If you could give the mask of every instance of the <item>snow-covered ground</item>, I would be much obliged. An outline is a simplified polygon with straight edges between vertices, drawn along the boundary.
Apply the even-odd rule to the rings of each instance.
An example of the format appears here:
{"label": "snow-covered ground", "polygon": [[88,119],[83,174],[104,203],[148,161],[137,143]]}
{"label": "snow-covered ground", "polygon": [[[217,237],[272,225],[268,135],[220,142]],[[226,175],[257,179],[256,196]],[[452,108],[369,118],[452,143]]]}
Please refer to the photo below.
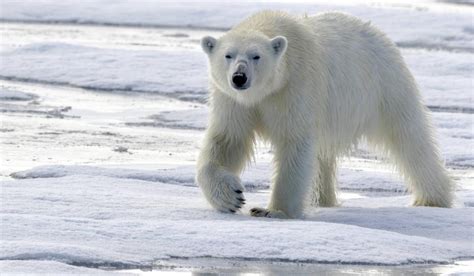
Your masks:
{"label": "snow-covered ground", "polygon": [[[150,268],[164,260],[203,259],[317,264],[382,265],[446,264],[461,260],[474,260],[473,230],[474,184],[474,92],[472,84],[474,68],[472,7],[425,2],[414,5],[407,2],[384,4],[341,3],[330,6],[320,3],[291,4],[287,3],[193,4],[150,1],[6,1],[1,2],[0,79],[0,143],[1,215],[0,273],[103,273],[105,269]],[[210,209],[194,182],[194,166],[207,118],[206,94],[207,88],[206,59],[199,49],[199,38],[207,33],[217,36],[247,15],[263,8],[276,8],[298,13],[337,9],[354,14],[371,21],[389,34],[401,48],[402,53],[417,80],[436,127],[446,165],[457,182],[456,205],[451,209],[407,207],[410,199],[402,182],[387,163],[361,145],[349,158],[340,161],[339,180],[341,206],[337,208],[308,210],[305,219],[288,221],[253,218],[247,215],[250,207],[266,205],[269,193],[272,151],[268,145],[258,144],[256,160],[243,175],[248,205],[238,215],[220,214]]]}

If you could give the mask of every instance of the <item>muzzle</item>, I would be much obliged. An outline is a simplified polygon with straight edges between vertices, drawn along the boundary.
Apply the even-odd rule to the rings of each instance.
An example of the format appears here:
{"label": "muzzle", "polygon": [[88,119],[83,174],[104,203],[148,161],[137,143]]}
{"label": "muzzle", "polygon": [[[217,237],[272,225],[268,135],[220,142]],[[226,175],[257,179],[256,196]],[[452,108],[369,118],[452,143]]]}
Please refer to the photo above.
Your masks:
{"label": "muzzle", "polygon": [[239,63],[237,70],[232,76],[232,85],[235,89],[242,90],[248,88],[248,84],[249,80],[246,73],[247,69],[247,65],[244,63]]}

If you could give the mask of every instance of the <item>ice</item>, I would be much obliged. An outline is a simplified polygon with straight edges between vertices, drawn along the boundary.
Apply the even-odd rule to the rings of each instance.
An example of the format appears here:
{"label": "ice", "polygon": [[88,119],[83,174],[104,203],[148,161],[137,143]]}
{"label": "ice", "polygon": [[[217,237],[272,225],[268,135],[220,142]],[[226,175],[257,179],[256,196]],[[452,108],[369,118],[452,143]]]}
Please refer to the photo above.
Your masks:
{"label": "ice", "polygon": [[347,12],[372,22],[388,33],[395,41],[409,46],[452,49],[472,51],[473,32],[471,9],[467,7],[456,7],[438,4],[427,1],[418,4],[408,1],[401,3],[368,2],[360,1],[355,4],[345,1],[337,1],[329,6],[326,1],[318,1],[311,3],[270,3],[243,1],[238,2],[228,1],[199,3],[199,5],[191,5],[187,2],[149,1],[143,0],[139,1],[113,0],[87,1],[74,0],[61,3],[53,0],[38,1],[30,0],[20,2],[13,0],[3,0],[1,18],[11,21],[50,22],[93,24],[111,24],[115,25],[185,27],[220,29],[227,29],[237,23],[243,18],[262,9],[277,9],[284,10],[297,14],[313,14],[324,11],[335,10]]}
{"label": "ice", "polygon": [[[472,7],[425,1],[419,3],[390,1],[366,4],[342,2],[329,5],[322,3],[207,2],[197,5],[182,2],[106,0],[90,1],[22,1],[4,0],[1,5],[0,80],[0,218],[0,273],[113,274],[108,269],[151,269],[155,264],[168,260],[253,260],[259,262],[368,265],[446,264],[466,259],[474,260],[472,208],[474,204],[473,171],[474,165],[473,46]],[[338,180],[340,205],[335,208],[307,208],[304,219],[288,220],[256,218],[248,216],[249,208],[267,206],[270,194],[273,150],[269,144],[257,142],[256,155],[242,175],[247,205],[236,215],[216,213],[206,202],[195,182],[195,164],[209,113],[207,103],[207,61],[199,46],[199,38],[207,34],[218,36],[246,16],[262,8],[283,9],[295,14],[314,13],[335,9],[351,13],[377,26],[399,45],[402,54],[414,76],[434,124],[443,159],[456,184],[456,197],[453,209],[410,207],[411,197],[402,179],[385,159],[374,154],[363,142],[351,152],[351,157],[339,160]]]}
{"label": "ice", "polygon": [[146,121],[134,122],[130,122],[126,124],[134,126],[145,126],[162,127],[178,129],[186,129],[203,130],[206,128],[207,122],[208,110],[204,108],[197,107],[191,109],[175,111],[164,111],[160,113],[149,116]]}
{"label": "ice", "polygon": [[[472,256],[474,252],[469,241],[473,225],[470,209],[406,208],[407,196],[396,197],[394,201],[386,201],[375,208],[363,207],[359,205],[371,206],[373,199],[354,199],[356,207],[351,207],[351,200],[347,200],[344,208],[324,209],[308,214],[306,220],[277,220],[257,218],[241,215],[221,214],[209,209],[198,188],[155,182],[90,175],[73,175],[57,178],[41,178],[2,182],[2,196],[10,199],[2,203],[2,224],[9,227],[3,227],[0,259],[55,260],[66,263],[77,262],[93,265],[114,263],[124,267],[141,265],[150,266],[154,260],[175,257],[203,257],[306,261],[332,263],[363,264],[406,264],[434,262],[445,262],[462,257]],[[247,193],[247,203],[253,205],[260,205],[267,201],[266,193]]]}
{"label": "ice", "polygon": [[201,53],[194,51],[143,51],[109,50],[58,43],[44,43],[40,44],[32,44],[19,49],[1,53],[2,64],[0,74],[3,78],[30,81],[36,81],[53,84],[69,85],[78,87],[110,91],[119,90],[123,93],[127,91],[171,94],[176,97],[186,97],[191,93],[191,98],[196,95],[204,99],[207,81],[205,71],[206,62],[205,58]]}
{"label": "ice", "polygon": [[7,101],[27,101],[32,100],[37,98],[38,97],[34,94],[30,93],[26,93],[19,91],[9,89],[4,87],[0,87],[0,100]]}
{"label": "ice", "polygon": [[454,168],[474,168],[474,163],[473,151],[474,145],[474,115],[469,113],[455,113],[433,112],[432,115],[438,140],[447,165]]}
{"label": "ice", "polygon": [[[155,93],[192,101],[205,102],[207,94],[207,62],[204,54],[195,50],[178,50],[174,51],[154,50],[144,50],[140,51],[115,49],[104,49],[60,43],[44,43],[42,44],[31,44],[18,49],[0,52],[0,57],[5,62],[0,69],[0,76],[9,79],[31,81],[44,83],[68,85],[78,87],[122,93],[127,92],[140,92]],[[431,51],[416,49],[407,49],[402,52],[419,85],[426,104],[434,110],[451,110],[474,113],[474,97],[472,91],[472,79],[474,68],[471,61],[473,53],[453,53],[442,51]],[[90,74],[91,70],[95,73]]]}
{"label": "ice", "polygon": [[[136,169],[118,169],[110,167],[49,165],[36,167],[32,169],[12,173],[11,176],[16,179],[55,178],[76,175],[113,177],[124,179],[131,179],[187,186],[196,186],[194,179],[195,175],[195,170],[194,166],[190,166],[170,167],[158,169],[153,171]],[[405,193],[405,188],[399,179],[391,171],[366,171],[342,167],[339,172],[339,186],[342,191],[363,192],[381,192],[389,194],[401,194]],[[272,168],[271,164],[267,162],[257,162],[259,163],[250,164],[243,174],[242,179],[244,185],[247,191],[264,190],[270,187],[271,172]]]}
{"label": "ice", "polygon": [[103,269],[96,269],[70,265],[56,261],[40,260],[42,261],[34,260],[0,260],[0,270],[3,274],[8,275],[38,275],[36,274],[60,275],[121,275],[125,276],[130,275],[136,275],[139,273],[130,273],[107,271]]}
{"label": "ice", "polygon": [[408,49],[401,51],[419,86],[426,103],[429,106],[434,110],[451,110],[469,113],[474,113],[474,98],[472,80],[474,73],[474,64],[472,63],[473,53],[456,53],[436,50],[432,51]]}

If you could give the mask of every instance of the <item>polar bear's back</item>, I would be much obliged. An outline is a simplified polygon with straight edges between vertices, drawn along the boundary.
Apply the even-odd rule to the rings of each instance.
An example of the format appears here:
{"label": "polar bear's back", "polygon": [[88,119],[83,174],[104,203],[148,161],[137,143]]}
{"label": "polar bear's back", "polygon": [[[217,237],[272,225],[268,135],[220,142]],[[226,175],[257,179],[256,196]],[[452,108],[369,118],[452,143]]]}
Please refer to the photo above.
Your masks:
{"label": "polar bear's back", "polygon": [[[394,61],[403,64],[400,54],[394,43],[381,31],[374,26],[369,22],[365,22],[353,16],[339,12],[328,12],[309,17],[302,18],[304,22],[311,27],[316,42],[322,51],[325,58],[325,62],[333,69],[342,70],[349,68],[351,64],[356,64],[360,68],[362,66],[367,66],[365,69],[373,79],[375,73],[380,72],[380,65],[386,63],[393,63]],[[360,71],[359,69],[352,72]]]}
{"label": "polar bear's back", "polygon": [[405,99],[419,98],[415,82],[394,43],[390,41],[386,35],[371,24],[349,15],[338,12],[321,13],[314,16],[294,16],[280,11],[265,11],[253,15],[234,27],[229,33],[243,35],[261,32],[270,38],[279,35],[285,36],[288,40],[288,49],[284,57],[289,81],[288,87],[297,88],[300,97],[305,99],[305,105],[313,105],[314,117],[320,131],[319,137],[327,136],[326,142],[339,151],[347,148],[362,135],[391,121],[384,119],[385,114],[392,114],[406,110],[415,109]]}
{"label": "polar bear's back", "polygon": [[[346,141],[338,141],[341,147],[345,147],[362,135],[390,122],[387,114],[393,114],[414,109],[417,102],[408,103],[405,99],[419,99],[419,94],[415,82],[395,44],[381,31],[370,23],[344,13],[330,12],[303,19],[312,27],[317,42],[324,55],[324,64],[327,70],[328,88],[327,104],[328,108],[327,128],[329,137],[345,137]],[[364,106],[363,110],[360,106]]]}
{"label": "polar bear's back", "polygon": [[[365,22],[353,16],[339,12],[328,12],[317,14],[313,16],[295,16],[279,11],[262,11],[251,16],[233,28],[229,33],[236,33],[240,35],[251,34],[255,32],[261,32],[270,38],[280,35],[285,36],[288,40],[288,50],[285,58],[288,69],[295,76],[304,76],[314,80],[329,80],[330,91],[341,91],[358,93],[369,85],[373,94],[378,92],[387,81],[400,79],[399,75],[410,76],[403,60],[395,45],[388,37],[369,22]],[[400,73],[393,69],[401,69]],[[316,82],[316,88],[321,89]]]}
{"label": "polar bear's back", "polygon": [[257,31],[261,32],[270,37],[277,35],[283,35],[288,34],[288,29],[294,29],[293,25],[298,24],[299,18],[282,11],[265,10],[260,12],[256,13],[242,21],[231,29],[230,32],[237,32],[243,34],[249,32]]}
{"label": "polar bear's back", "polygon": [[328,12],[305,18],[306,23],[311,26],[314,33],[314,38],[324,58],[323,62],[330,74],[329,79],[334,79],[341,84],[348,82],[355,89],[362,89],[365,87],[357,87],[358,84],[364,85],[371,84],[370,90],[374,92],[378,90],[373,88],[380,85],[382,80],[386,83],[387,79],[386,74],[397,74],[393,70],[397,68],[404,68],[405,66],[402,58],[394,43],[382,32],[375,27],[369,22],[365,22],[353,16],[338,12]]}

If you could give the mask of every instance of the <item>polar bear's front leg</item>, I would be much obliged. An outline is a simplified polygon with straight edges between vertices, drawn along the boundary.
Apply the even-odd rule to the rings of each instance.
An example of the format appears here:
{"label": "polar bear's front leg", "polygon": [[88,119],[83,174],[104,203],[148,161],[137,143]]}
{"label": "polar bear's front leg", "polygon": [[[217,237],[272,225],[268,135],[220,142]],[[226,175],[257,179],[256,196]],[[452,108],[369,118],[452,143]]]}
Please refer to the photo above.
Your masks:
{"label": "polar bear's front leg", "polygon": [[[207,201],[216,209],[223,212],[229,212],[233,213],[241,208],[245,202],[243,194],[244,188],[241,183],[238,175],[244,167],[246,162],[252,153],[253,147],[254,135],[250,124],[238,124],[248,112],[240,110],[235,111],[238,107],[228,105],[226,109],[218,110],[211,121],[209,126],[198,158],[196,179]],[[224,123],[222,117],[227,120]]]}
{"label": "polar bear's front leg", "polygon": [[276,167],[275,168],[276,172],[270,202],[267,209],[257,208],[251,209],[250,213],[252,216],[277,218],[297,218],[301,216],[310,191],[311,181],[313,174],[314,162],[316,162],[315,154],[314,150],[313,139],[308,138],[308,140],[300,141],[288,141],[276,145],[276,150],[274,159]]}
{"label": "polar bear's front leg", "polygon": [[207,164],[199,169],[197,175],[197,180],[207,201],[216,209],[223,212],[229,212],[233,213],[240,209],[245,204],[245,200],[243,194],[244,189],[238,176],[227,169],[221,166],[214,164]]}

